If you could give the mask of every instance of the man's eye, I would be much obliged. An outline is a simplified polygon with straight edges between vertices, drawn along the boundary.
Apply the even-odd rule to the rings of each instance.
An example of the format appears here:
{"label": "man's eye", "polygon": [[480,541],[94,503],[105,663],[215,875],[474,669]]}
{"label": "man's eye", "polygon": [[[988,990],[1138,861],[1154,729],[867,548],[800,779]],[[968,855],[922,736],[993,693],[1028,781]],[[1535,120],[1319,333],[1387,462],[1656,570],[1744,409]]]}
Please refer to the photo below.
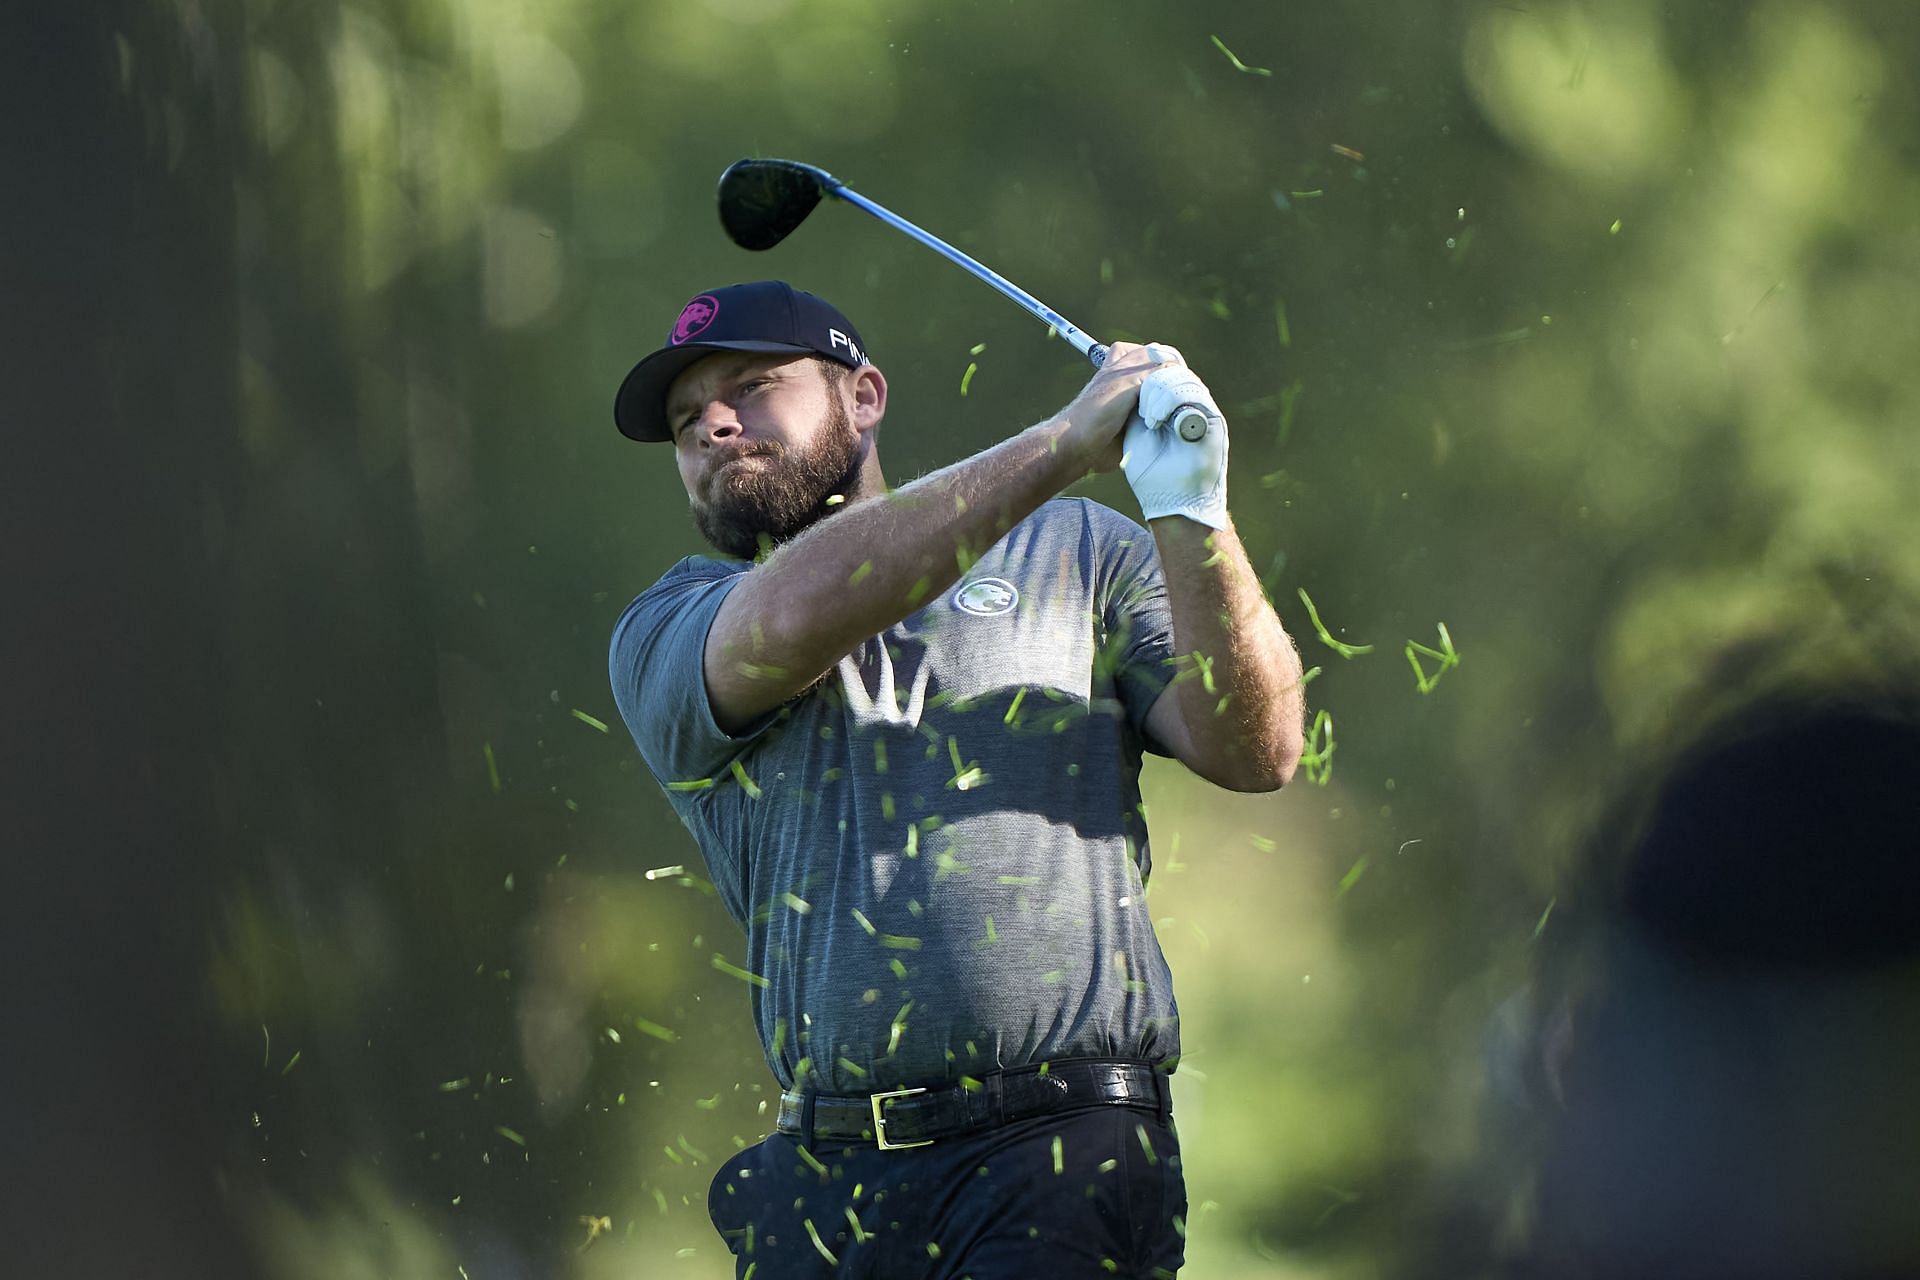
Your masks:
{"label": "man's eye", "polygon": [[771,385],[768,379],[752,379],[740,385],[741,394],[752,394]]}

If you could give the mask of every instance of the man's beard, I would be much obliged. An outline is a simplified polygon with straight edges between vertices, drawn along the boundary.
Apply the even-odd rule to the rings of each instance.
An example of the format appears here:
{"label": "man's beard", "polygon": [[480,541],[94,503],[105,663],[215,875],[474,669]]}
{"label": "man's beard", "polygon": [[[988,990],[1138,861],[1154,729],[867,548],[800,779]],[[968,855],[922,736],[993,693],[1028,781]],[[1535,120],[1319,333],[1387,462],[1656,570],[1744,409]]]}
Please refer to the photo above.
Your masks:
{"label": "man's beard", "polygon": [[826,501],[837,495],[844,500],[854,485],[863,460],[860,435],[853,430],[845,405],[833,397],[825,428],[813,444],[803,449],[790,449],[773,442],[743,448],[742,455],[765,457],[766,463],[744,465],[708,482],[709,501],[692,503],[693,516],[704,539],[722,554],[747,560],[792,538],[842,505]]}

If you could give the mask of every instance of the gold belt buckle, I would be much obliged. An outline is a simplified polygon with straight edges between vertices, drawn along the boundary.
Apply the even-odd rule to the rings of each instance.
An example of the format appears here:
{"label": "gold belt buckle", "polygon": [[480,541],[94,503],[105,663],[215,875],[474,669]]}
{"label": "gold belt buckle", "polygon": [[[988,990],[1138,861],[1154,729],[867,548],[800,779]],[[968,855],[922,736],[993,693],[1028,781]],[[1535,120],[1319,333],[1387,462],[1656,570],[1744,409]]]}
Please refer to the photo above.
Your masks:
{"label": "gold belt buckle", "polygon": [[910,1149],[932,1145],[934,1140],[930,1139],[910,1142],[890,1142],[887,1136],[884,1104],[889,1100],[928,1092],[924,1086],[894,1090],[870,1095],[870,1103],[877,1146],[880,1150]]}

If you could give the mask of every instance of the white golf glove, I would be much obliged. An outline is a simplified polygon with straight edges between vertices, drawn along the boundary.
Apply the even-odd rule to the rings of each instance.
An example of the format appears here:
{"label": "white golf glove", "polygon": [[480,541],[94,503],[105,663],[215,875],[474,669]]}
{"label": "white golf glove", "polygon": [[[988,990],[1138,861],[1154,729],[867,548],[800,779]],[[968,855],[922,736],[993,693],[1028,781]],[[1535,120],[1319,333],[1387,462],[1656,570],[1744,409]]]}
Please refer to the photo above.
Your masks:
{"label": "white golf glove", "polygon": [[[1218,530],[1227,528],[1226,481],[1228,450],[1226,423],[1205,384],[1187,367],[1171,365],[1151,371],[1141,383],[1138,411],[1125,429],[1121,467],[1147,519],[1179,515]],[[1196,441],[1185,440],[1176,429],[1177,412],[1190,405],[1206,417],[1206,433]]]}

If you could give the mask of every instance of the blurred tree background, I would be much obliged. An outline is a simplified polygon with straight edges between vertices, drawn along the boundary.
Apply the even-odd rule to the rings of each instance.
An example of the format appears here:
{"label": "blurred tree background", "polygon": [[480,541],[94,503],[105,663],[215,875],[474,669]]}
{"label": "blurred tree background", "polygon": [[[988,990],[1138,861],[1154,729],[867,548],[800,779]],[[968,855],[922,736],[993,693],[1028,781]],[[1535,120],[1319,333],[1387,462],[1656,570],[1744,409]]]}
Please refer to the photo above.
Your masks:
{"label": "blurred tree background", "polygon": [[[1232,422],[1235,518],[1310,666],[1327,767],[1275,797],[1223,797],[1166,766],[1150,771],[1156,917],[1177,978],[1188,1050],[1176,1088],[1192,1198],[1190,1272],[1227,1279],[1484,1274],[1526,1247],[1544,1093],[1531,1086],[1543,951],[1608,910],[1599,818],[1720,709],[1787,685],[1911,677],[1920,586],[1920,360],[1920,12],[1903,3],[1408,0],[1296,6],[795,0],[365,0],[114,0],[9,18],[6,349],[16,371],[6,535],[12,781],[15,1170],[39,1170],[7,1210],[14,1275],[728,1276],[704,1207],[714,1164],[767,1129],[773,1092],[734,976],[743,945],[617,720],[604,675],[608,629],[628,600],[697,541],[669,458],[613,431],[612,391],[694,291],[775,274],[831,298],[857,322],[894,389],[883,453],[895,484],[998,439],[1064,403],[1087,370],[1000,297],[857,212],[831,206],[765,256],[731,246],[713,215],[717,174],[748,154],[810,161],[980,257],[1097,335],[1172,341],[1213,386]],[[1132,512],[1113,478],[1085,491]]]}

